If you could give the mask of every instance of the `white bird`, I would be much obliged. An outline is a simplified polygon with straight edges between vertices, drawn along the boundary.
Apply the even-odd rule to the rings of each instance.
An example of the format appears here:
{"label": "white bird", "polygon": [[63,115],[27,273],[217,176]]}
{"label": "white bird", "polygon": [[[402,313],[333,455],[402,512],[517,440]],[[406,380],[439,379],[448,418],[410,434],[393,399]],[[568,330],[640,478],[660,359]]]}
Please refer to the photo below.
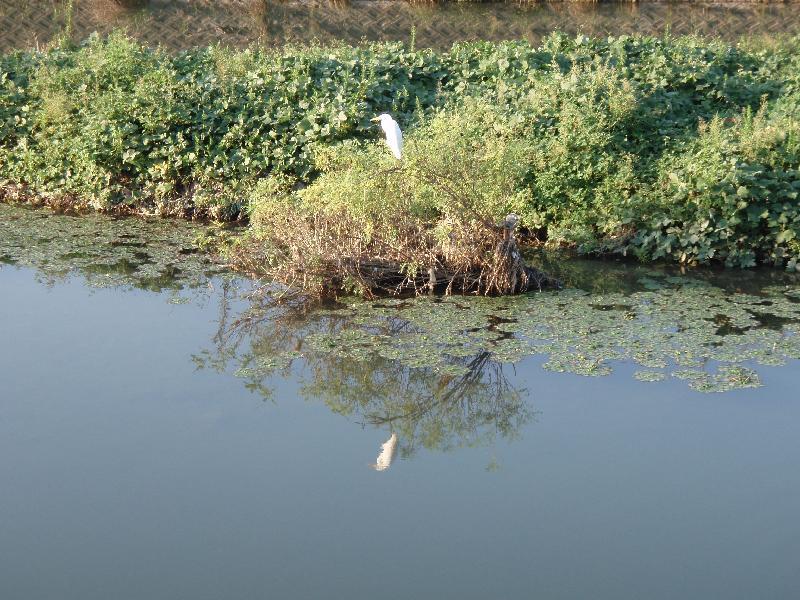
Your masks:
{"label": "white bird", "polygon": [[401,157],[403,142],[402,133],[398,124],[389,114],[383,113],[371,121],[379,121],[386,137],[386,142],[394,156],[399,160]]}
{"label": "white bird", "polygon": [[396,434],[392,433],[389,439],[381,445],[381,451],[376,461],[376,463],[370,466],[376,470],[381,471],[388,469],[393,461],[398,439]]}

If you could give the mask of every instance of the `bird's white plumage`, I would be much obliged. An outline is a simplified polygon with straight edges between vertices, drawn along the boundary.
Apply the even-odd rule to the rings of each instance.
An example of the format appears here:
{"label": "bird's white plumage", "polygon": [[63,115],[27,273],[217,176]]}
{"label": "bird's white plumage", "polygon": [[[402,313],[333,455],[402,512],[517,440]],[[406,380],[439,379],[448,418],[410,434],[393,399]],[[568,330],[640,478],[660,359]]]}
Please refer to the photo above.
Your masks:
{"label": "bird's white plumage", "polygon": [[395,157],[399,160],[402,156],[402,152],[403,142],[402,133],[398,124],[390,115],[385,113],[378,116],[378,119],[385,134],[387,144]]}

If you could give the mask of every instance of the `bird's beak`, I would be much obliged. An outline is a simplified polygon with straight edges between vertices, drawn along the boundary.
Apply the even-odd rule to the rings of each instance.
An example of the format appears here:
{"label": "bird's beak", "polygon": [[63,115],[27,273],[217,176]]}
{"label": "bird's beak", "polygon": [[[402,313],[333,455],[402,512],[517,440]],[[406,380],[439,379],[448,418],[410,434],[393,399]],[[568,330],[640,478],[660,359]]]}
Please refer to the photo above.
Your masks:
{"label": "bird's beak", "polygon": [[372,122],[379,122],[380,120],[380,118],[378,117],[374,117],[369,120]]}

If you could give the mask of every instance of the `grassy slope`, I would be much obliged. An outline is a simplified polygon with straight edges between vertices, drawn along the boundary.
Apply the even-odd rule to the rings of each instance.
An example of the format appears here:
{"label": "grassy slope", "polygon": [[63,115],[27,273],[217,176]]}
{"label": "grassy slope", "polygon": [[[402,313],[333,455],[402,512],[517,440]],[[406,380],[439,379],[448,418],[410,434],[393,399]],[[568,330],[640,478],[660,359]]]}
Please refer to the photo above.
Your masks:
{"label": "grassy slope", "polygon": [[[798,122],[800,111],[800,50],[798,41],[734,47],[715,41],[621,37],[616,39],[569,38],[555,34],[536,49],[524,43],[460,44],[445,53],[409,49],[397,44],[234,51],[217,48],[197,49],[174,55],[143,47],[119,34],[41,53],[21,52],[0,58],[0,175],[6,195],[90,205],[98,209],[193,214],[228,219],[247,213],[264,176],[279,174],[316,185],[316,197],[326,195],[323,183],[342,195],[342,181],[364,181],[351,175],[370,168],[358,159],[381,148],[374,143],[335,151],[353,155],[324,166],[318,158],[344,140],[373,141],[379,133],[369,119],[380,112],[391,112],[401,123],[421,158],[440,154],[437,140],[456,154],[452,173],[461,173],[478,159],[487,175],[476,184],[494,185],[492,159],[511,175],[502,181],[526,224],[551,242],[577,245],[587,251],[633,252],[647,259],[666,258],[691,262],[718,259],[743,267],[759,260],[795,265],[800,237]],[[457,123],[465,101],[473,121],[488,125],[491,136],[473,128],[471,145],[455,146],[441,123]],[[509,206],[488,194],[492,212]]]}

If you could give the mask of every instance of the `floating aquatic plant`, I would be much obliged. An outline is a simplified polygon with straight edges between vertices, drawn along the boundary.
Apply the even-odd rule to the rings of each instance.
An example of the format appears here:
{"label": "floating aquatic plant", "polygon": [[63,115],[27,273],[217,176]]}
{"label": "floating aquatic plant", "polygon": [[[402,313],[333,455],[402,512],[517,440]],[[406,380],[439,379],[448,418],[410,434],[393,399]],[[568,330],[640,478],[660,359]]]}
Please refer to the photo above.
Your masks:
{"label": "floating aquatic plant", "polygon": [[[733,275],[698,271],[691,277],[653,268],[561,260],[556,274],[574,287],[586,281],[580,269],[590,270],[591,291],[575,288],[516,297],[395,298],[369,302],[354,298],[323,306],[280,306],[254,303],[244,314],[234,314],[229,296],[223,295],[218,347],[195,356],[198,367],[233,371],[254,392],[270,397],[274,375],[291,373],[301,380],[301,394],[357,421],[391,429],[399,435],[399,455],[410,455],[419,447],[443,449],[485,443],[497,435],[511,437],[534,416],[525,392],[507,379],[504,365],[539,355],[544,369],[585,376],[609,375],[620,362],[636,364],[635,379],[643,382],[682,381],[694,390],[712,393],[760,386],[755,366],[779,366],[800,357],[800,286],[790,275],[765,272],[766,286],[753,273]],[[122,286],[171,291],[169,302],[179,304],[187,300],[179,291],[205,284],[209,276],[223,272],[194,243],[201,227],[180,221],[117,219],[101,215],[74,217],[24,207],[0,205],[4,234],[0,240],[0,262],[35,267],[48,282],[78,273],[90,286]]]}
{"label": "floating aquatic plant", "polygon": [[[616,362],[637,364],[636,380],[656,382],[671,376],[701,391],[724,391],[760,385],[754,366],[779,366],[800,357],[800,285],[787,274],[760,286],[754,275],[714,275],[705,271],[691,277],[649,268],[624,269],[625,285],[608,286],[620,274],[609,264],[602,286],[593,284],[594,293],[576,288],[512,298],[429,298],[339,302],[324,309],[306,310],[282,330],[282,345],[266,342],[281,325],[268,310],[259,319],[257,306],[245,321],[258,326],[249,331],[252,344],[237,373],[251,380],[263,380],[300,358],[310,364],[316,356],[368,365],[381,361],[409,370],[420,370],[438,378],[474,377],[473,360],[479,355],[492,364],[515,363],[528,356],[541,355],[546,370],[598,377],[612,373]],[[96,214],[77,217],[19,206],[0,205],[4,233],[0,240],[0,263],[33,266],[49,281],[78,273],[92,286],[124,286],[176,291],[205,284],[210,276],[224,271],[200,251],[195,241],[202,227],[181,221],[122,219]],[[562,261],[567,283],[580,283],[581,261]],[[186,302],[180,295],[173,294],[170,303]]]}
{"label": "floating aquatic plant", "polygon": [[[117,218],[100,214],[73,216],[25,206],[0,204],[0,221],[3,233],[0,237],[0,265],[5,264],[33,267],[49,282],[78,274],[92,287],[135,287],[156,291],[192,288],[205,284],[210,276],[220,274],[224,270],[200,250],[195,240],[205,230],[197,224],[176,220],[131,218]],[[182,303],[186,300],[174,295],[169,302]]]}
{"label": "floating aquatic plant", "polygon": [[535,354],[543,357],[542,367],[551,371],[598,377],[612,373],[616,363],[627,362],[641,367],[633,376],[640,381],[657,382],[671,378],[686,381],[691,388],[705,392],[750,388],[761,384],[754,365],[777,366],[800,357],[800,307],[795,286],[772,285],[753,293],[736,292],[693,277],[678,276],[651,270],[635,288],[593,295],[577,288],[512,298],[426,298],[373,302],[354,301],[308,314],[292,324],[284,348],[262,342],[274,333],[276,321],[266,318],[263,332],[251,331],[263,344],[253,352],[267,352],[272,363],[301,356],[308,362],[325,355],[333,361],[354,361],[368,369],[375,360],[389,360],[405,368],[456,377],[464,374],[469,358],[485,354],[493,363],[514,363]]}

